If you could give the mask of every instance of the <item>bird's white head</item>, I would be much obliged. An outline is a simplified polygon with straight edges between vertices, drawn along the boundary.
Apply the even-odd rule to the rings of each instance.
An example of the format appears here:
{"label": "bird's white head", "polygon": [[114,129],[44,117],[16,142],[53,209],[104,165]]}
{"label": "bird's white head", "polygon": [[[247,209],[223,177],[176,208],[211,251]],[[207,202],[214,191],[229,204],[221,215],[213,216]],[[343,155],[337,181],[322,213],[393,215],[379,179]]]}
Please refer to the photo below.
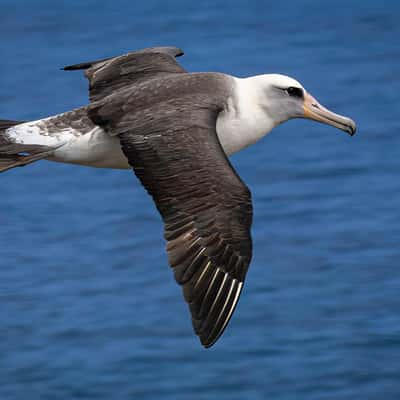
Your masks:
{"label": "bird's white head", "polygon": [[308,93],[300,83],[294,79],[284,75],[276,74],[268,74],[250,78],[257,87],[259,105],[273,122],[274,126],[293,118],[307,118],[336,127],[346,132],[353,136],[357,128],[355,123],[351,118],[336,114],[321,105],[312,95]]}
{"label": "bird's white head", "polygon": [[287,120],[295,118],[307,118],[336,127],[352,135],[356,132],[356,124],[349,118],[333,113],[324,107],[310,94],[304,88],[298,81],[285,75],[273,74],[267,74],[244,78],[235,78],[235,95],[232,107],[227,107],[228,111],[220,115],[217,122],[217,133],[222,146],[228,155],[236,152],[256,142],[268,133],[276,126]]}

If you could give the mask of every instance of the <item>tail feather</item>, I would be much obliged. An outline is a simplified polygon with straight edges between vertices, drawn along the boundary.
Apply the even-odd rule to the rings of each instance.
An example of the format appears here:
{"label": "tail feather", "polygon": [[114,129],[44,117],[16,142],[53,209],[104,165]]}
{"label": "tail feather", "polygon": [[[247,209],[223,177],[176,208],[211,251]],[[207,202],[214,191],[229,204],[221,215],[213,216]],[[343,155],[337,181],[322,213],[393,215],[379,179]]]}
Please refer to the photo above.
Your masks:
{"label": "tail feather", "polygon": [[49,151],[36,154],[28,155],[2,155],[0,152],[0,173],[1,173],[16,167],[21,167],[42,159],[45,158],[53,152],[53,150]]}
{"label": "tail feather", "polygon": [[24,123],[23,121],[4,120],[0,120],[0,173],[16,167],[23,166],[44,158],[54,151],[47,146],[19,144],[11,142],[6,134],[7,129],[19,124]]}

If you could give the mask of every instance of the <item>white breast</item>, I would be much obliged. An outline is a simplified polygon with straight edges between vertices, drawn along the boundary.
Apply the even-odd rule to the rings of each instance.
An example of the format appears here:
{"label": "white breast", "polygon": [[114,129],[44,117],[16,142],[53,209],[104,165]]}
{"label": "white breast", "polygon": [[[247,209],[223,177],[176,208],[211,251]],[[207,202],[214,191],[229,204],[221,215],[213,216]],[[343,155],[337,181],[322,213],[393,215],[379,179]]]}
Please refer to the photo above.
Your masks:
{"label": "white breast", "polygon": [[219,140],[226,154],[230,155],[243,149],[256,142],[272,130],[275,125],[274,123],[260,106],[261,103],[259,99],[260,91],[255,82],[250,78],[235,78],[235,85],[234,96],[228,100],[227,109],[219,114],[216,127]]}

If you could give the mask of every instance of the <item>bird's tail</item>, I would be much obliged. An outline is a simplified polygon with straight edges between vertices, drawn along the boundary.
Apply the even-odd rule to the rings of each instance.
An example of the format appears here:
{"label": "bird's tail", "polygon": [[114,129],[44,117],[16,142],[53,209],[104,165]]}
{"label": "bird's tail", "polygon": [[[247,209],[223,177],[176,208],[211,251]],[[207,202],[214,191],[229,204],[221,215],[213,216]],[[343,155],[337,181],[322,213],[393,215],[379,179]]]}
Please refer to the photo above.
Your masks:
{"label": "bird's tail", "polygon": [[15,143],[7,134],[8,129],[20,124],[24,123],[24,121],[0,120],[0,173],[6,171],[15,167],[24,166],[38,160],[45,158],[51,152],[47,146],[35,145],[28,145],[20,143]]}

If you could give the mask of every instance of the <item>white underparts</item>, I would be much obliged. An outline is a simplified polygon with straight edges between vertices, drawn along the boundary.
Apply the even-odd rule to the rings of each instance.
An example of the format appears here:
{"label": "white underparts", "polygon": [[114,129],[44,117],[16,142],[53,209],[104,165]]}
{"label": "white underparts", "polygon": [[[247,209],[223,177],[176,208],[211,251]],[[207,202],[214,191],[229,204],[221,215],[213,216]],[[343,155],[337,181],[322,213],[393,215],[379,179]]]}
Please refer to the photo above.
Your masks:
{"label": "white underparts", "polygon": [[260,105],[262,102],[260,98],[261,94],[256,79],[252,78],[234,78],[235,82],[235,93],[234,98],[229,98],[227,109],[220,113],[217,122],[216,130],[222,146],[226,154],[230,155],[243,149],[256,142],[272,130],[275,125],[274,121],[267,115]]}
{"label": "white underparts", "polygon": [[52,161],[77,164],[101,168],[122,169],[126,169],[130,168],[128,161],[121,149],[120,141],[118,137],[112,137],[105,132],[102,128],[97,127],[82,136],[76,137],[56,150],[48,159]]}

